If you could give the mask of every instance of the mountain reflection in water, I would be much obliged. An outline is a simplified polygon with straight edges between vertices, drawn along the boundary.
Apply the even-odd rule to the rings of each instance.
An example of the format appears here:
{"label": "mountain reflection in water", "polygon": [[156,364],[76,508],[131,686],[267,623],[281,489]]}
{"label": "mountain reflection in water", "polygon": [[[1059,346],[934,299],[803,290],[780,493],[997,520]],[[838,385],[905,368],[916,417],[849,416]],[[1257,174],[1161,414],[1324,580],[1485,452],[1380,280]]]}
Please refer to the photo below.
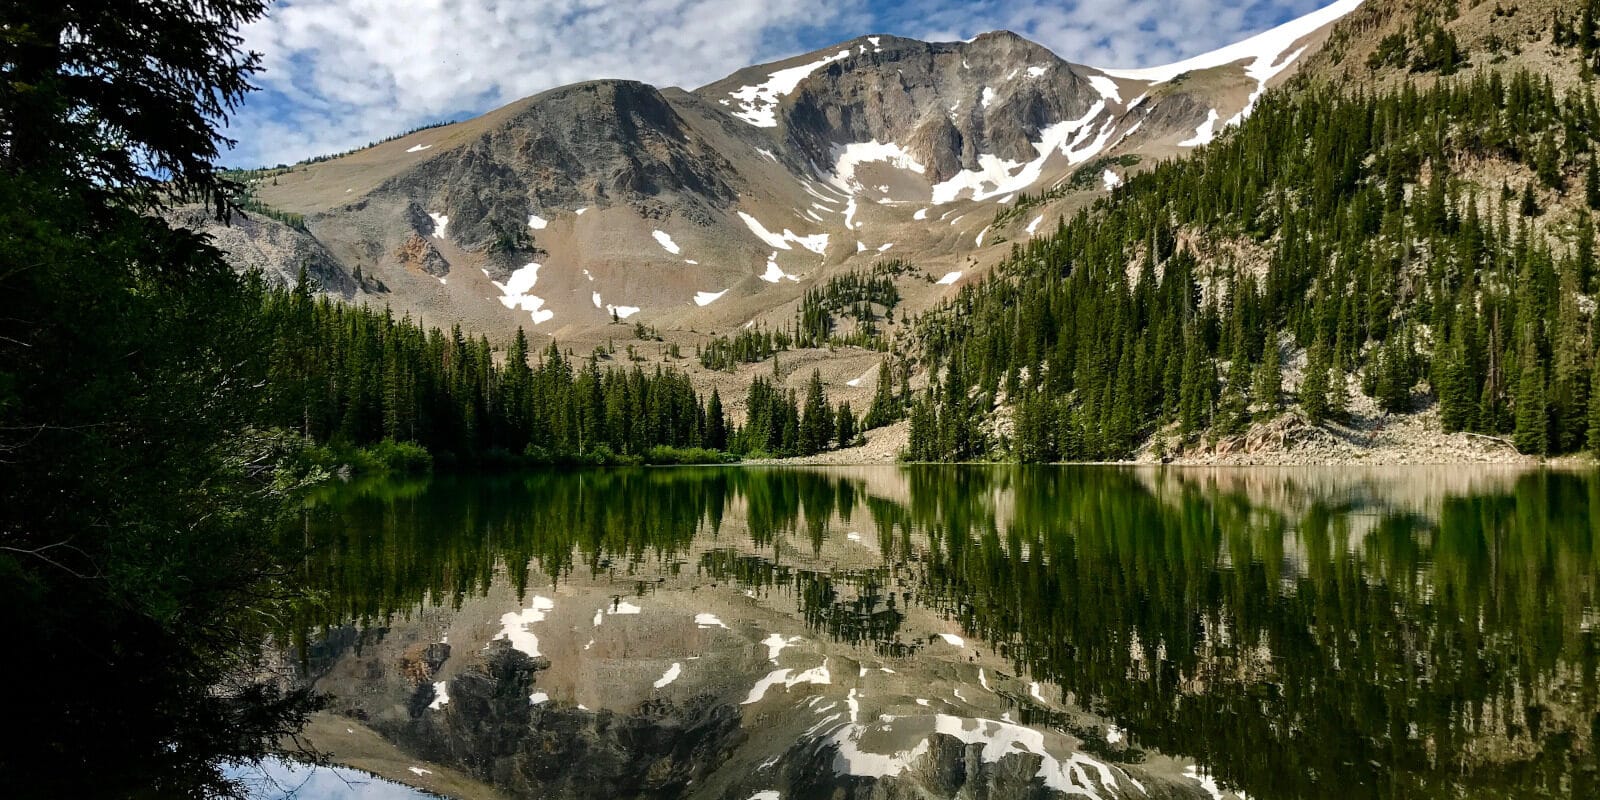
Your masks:
{"label": "mountain reflection in water", "polygon": [[732,468],[554,472],[499,478],[341,485],[316,498],[283,546],[305,549],[300,577],[320,598],[284,631],[285,659],[334,700],[308,731],[311,742],[340,762],[447,796],[584,798],[1223,797],[1282,798],[1596,796],[1600,725],[1594,628],[1600,477],[1468,468],[1209,470],[983,467],[874,467],[825,470]]}

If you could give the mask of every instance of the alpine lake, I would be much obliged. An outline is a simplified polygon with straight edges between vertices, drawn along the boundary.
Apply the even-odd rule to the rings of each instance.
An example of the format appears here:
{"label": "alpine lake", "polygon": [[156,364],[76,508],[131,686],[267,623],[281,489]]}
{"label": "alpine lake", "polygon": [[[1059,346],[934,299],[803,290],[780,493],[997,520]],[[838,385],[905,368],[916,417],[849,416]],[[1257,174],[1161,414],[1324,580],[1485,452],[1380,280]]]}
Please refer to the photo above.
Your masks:
{"label": "alpine lake", "polygon": [[541,472],[512,476],[342,483],[319,492],[282,536],[313,599],[283,626],[280,669],[330,696],[303,739],[339,767],[275,763],[248,775],[259,797],[662,798],[781,800],[808,798],[1325,798],[1600,797],[1600,644],[1595,625],[1600,573],[1600,474],[1483,467],[1209,469],[1094,467],[885,466],[826,468],[680,468]]}

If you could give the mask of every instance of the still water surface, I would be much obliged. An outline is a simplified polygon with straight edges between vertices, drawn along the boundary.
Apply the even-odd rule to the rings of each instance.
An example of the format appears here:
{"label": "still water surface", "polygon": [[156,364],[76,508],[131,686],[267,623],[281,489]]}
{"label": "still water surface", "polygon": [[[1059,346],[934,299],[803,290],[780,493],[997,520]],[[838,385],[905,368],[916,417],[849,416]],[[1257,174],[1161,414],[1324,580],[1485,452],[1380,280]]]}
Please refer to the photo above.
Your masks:
{"label": "still water surface", "polygon": [[417,797],[400,783],[453,797],[649,798],[1096,797],[1286,798],[1600,796],[1600,689],[1595,631],[1600,480],[1591,475],[1464,468],[1211,470],[1090,467],[876,467],[823,470],[727,468],[535,473],[514,477],[342,485],[316,498],[284,545],[307,548],[299,576],[319,597],[284,634],[284,664],[333,698],[309,730],[311,742],[339,762],[398,783],[362,777],[348,793],[322,780],[315,797]]}

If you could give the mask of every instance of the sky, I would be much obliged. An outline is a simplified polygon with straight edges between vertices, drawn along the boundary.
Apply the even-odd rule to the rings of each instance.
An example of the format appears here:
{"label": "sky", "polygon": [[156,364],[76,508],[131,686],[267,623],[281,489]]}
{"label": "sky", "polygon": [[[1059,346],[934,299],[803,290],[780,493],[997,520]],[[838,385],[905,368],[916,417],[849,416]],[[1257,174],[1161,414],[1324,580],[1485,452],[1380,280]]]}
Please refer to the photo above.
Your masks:
{"label": "sky", "polygon": [[549,88],[596,78],[627,78],[662,86],[700,87],[748,65],[778,60],[867,34],[889,34],[930,41],[962,40],[989,30],[1008,29],[1046,46],[1068,61],[1100,67],[1145,67],[1169,63],[1229,44],[1316,9],[1330,0],[520,0],[275,0],[266,17],[243,30],[246,48],[262,53],[265,69],[254,81],[259,88],[232,119],[227,133],[239,143],[221,162],[242,167],[278,164],[349,150],[426,124],[467,118]]}
{"label": "sky", "polygon": [[240,780],[247,789],[250,800],[433,800],[435,796],[413,788],[374,777],[348,767],[311,766],[273,759],[256,766],[237,766],[226,768],[229,777]]}

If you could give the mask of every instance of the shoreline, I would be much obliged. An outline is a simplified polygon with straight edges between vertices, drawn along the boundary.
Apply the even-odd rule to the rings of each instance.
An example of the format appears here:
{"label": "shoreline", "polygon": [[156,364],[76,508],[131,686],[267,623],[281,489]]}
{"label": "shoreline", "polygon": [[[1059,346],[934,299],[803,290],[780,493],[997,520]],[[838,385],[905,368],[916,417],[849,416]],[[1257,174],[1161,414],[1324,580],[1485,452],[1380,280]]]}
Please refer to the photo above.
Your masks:
{"label": "shoreline", "polygon": [[[1591,454],[1579,453],[1545,457],[1519,454],[1508,440],[1465,432],[1445,433],[1439,421],[1436,405],[1408,414],[1387,414],[1359,407],[1348,422],[1312,425],[1293,411],[1254,424],[1242,434],[1214,439],[1200,433],[1184,440],[1165,430],[1149,438],[1131,459],[1115,461],[1057,461],[1044,464],[1059,466],[1290,467],[1512,466],[1569,470],[1593,468],[1600,465]],[[909,424],[904,421],[868,433],[865,445],[803,457],[741,461],[740,466],[867,466],[908,463],[959,464],[1020,464],[1016,461],[904,462],[898,459],[909,438]]]}

